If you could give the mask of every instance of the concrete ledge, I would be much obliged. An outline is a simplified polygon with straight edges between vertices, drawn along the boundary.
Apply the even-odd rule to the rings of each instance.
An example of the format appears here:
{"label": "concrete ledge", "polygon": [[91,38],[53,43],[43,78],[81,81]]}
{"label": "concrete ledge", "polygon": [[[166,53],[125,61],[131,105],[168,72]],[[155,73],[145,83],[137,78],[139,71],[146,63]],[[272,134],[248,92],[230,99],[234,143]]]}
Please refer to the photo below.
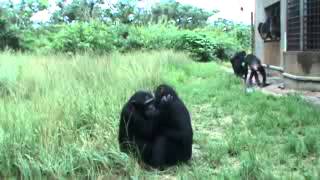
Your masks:
{"label": "concrete ledge", "polygon": [[319,82],[320,84],[320,77],[304,76],[300,76],[294,75],[287,73],[283,73],[282,75],[287,78],[294,79],[292,80],[305,81],[310,81]]}
{"label": "concrete ledge", "polygon": [[292,75],[287,73],[283,73],[284,87],[287,89],[303,90],[303,91],[307,90],[308,91],[315,91],[320,92],[320,78],[318,77],[304,77]]}
{"label": "concrete ledge", "polygon": [[285,70],[281,67],[267,64],[262,64],[262,66],[264,66],[266,68],[281,72],[282,72]]}

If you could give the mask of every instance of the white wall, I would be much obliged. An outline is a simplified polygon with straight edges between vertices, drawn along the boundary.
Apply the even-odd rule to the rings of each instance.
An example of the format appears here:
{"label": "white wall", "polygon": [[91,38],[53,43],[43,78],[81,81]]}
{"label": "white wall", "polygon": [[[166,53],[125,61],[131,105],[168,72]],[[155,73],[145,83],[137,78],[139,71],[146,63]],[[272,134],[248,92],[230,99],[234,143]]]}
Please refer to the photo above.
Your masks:
{"label": "white wall", "polygon": [[260,36],[257,28],[258,28],[259,23],[264,22],[265,22],[265,8],[275,3],[280,1],[281,11],[280,9],[281,19],[281,31],[280,50],[279,48],[280,54],[280,64],[283,68],[283,52],[285,48],[285,44],[284,33],[286,30],[286,9],[287,7],[286,0],[256,0],[255,3],[255,21],[254,19],[255,27],[255,50],[254,54],[261,59],[264,64],[264,49],[265,47],[264,42]]}

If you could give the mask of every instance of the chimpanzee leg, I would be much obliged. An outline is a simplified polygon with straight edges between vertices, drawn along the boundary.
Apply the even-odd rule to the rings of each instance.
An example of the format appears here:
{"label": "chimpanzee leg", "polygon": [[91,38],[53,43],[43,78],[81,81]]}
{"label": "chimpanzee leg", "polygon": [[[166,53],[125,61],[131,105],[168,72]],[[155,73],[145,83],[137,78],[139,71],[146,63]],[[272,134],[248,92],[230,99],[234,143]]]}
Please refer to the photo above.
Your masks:
{"label": "chimpanzee leg", "polygon": [[258,70],[262,76],[263,77],[263,81],[262,84],[263,82],[262,86],[266,86],[266,72],[263,66],[260,66],[258,69]]}
{"label": "chimpanzee leg", "polygon": [[252,85],[252,79],[254,75],[255,71],[251,70],[249,78],[249,85]]}
{"label": "chimpanzee leg", "polygon": [[152,155],[150,162],[150,165],[155,168],[160,168],[164,166],[166,162],[166,147],[167,149],[166,140],[167,140],[166,137],[162,136],[160,136],[156,138],[153,146]]}
{"label": "chimpanzee leg", "polygon": [[137,148],[133,151],[141,158],[142,161],[148,164],[149,164],[149,160],[151,159],[152,155],[152,150],[153,146],[152,142],[148,141],[144,139],[139,138],[135,138],[134,143],[135,141],[136,147]]}
{"label": "chimpanzee leg", "polygon": [[246,85],[247,81],[247,77],[248,71],[246,71],[243,78],[244,78],[244,82]]}
{"label": "chimpanzee leg", "polygon": [[259,86],[260,86],[260,82],[258,73],[256,72],[258,71],[253,71],[256,82],[258,85]]}

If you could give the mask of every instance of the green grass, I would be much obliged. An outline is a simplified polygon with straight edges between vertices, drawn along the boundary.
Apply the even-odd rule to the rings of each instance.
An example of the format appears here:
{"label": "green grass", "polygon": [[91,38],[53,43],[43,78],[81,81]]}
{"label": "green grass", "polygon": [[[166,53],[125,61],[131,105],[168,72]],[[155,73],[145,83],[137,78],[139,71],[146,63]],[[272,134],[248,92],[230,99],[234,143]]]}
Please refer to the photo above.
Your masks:
{"label": "green grass", "polygon": [[[125,55],[115,54],[108,56],[92,56],[88,55],[76,56],[55,55],[49,56],[4,53],[0,54],[0,179],[8,179],[18,176],[28,179],[92,178],[98,179],[251,179],[320,179],[320,138],[320,108],[307,103],[297,96],[275,97],[257,92],[245,94],[240,80],[222,70],[221,65],[214,63],[195,63],[184,54],[168,51],[147,53],[138,52]],[[141,89],[151,90],[164,81],[175,87],[191,112],[194,134],[194,146],[193,157],[189,164],[170,168],[163,172],[143,170],[134,159],[120,152],[118,148],[117,137],[120,109],[134,91]]]}

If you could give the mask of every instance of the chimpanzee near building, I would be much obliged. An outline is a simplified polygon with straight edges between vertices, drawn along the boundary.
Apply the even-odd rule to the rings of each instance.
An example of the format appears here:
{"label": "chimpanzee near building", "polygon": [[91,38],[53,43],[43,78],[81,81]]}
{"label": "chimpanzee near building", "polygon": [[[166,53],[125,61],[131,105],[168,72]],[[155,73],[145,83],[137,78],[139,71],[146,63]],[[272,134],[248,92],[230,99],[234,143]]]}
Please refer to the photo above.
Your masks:
{"label": "chimpanzee near building", "polygon": [[305,90],[320,91],[320,0],[255,0],[255,25],[254,52],[262,61],[269,71],[275,71],[280,73],[283,78],[285,88],[289,88],[301,90]]}

